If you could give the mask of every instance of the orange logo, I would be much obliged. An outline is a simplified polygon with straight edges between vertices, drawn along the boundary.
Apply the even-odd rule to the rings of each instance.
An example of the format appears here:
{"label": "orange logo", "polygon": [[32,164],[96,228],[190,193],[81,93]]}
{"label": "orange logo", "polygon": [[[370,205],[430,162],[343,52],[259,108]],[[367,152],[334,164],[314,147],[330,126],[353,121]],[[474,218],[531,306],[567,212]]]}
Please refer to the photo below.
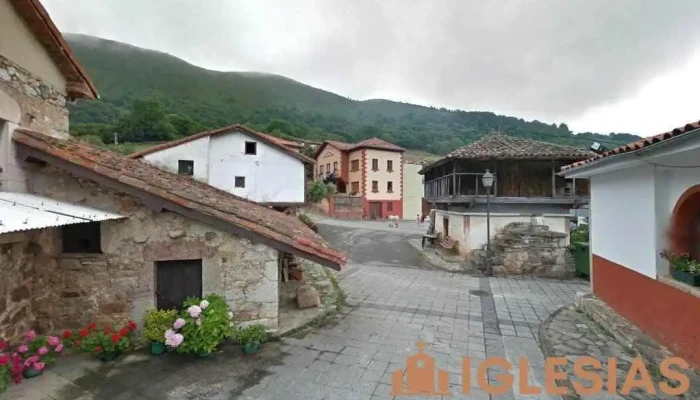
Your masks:
{"label": "orange logo", "polygon": [[[449,373],[445,370],[439,369],[436,371],[434,358],[424,353],[422,349],[426,346],[421,340],[415,345],[418,349],[418,353],[410,356],[407,358],[405,370],[400,369],[392,373],[392,396],[416,395],[432,395],[436,396],[451,395],[449,391]],[[404,383],[404,374],[406,378]],[[436,383],[436,375],[437,377],[437,386]]]}

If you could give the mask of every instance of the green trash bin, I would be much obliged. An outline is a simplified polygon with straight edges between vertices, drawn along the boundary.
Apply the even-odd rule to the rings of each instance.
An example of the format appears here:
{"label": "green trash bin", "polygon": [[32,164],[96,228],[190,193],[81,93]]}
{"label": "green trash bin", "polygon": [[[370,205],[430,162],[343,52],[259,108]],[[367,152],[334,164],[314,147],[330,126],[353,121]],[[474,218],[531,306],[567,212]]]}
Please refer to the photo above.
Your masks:
{"label": "green trash bin", "polygon": [[572,244],[572,252],[574,257],[576,276],[590,276],[590,265],[589,246],[589,242],[577,242]]}

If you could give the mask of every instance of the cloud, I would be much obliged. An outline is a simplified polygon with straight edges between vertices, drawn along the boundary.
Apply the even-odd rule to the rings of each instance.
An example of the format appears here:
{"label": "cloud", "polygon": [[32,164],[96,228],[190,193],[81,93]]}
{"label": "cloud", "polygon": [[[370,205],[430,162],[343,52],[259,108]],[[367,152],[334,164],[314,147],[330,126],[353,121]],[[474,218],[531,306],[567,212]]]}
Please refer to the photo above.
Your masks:
{"label": "cloud", "polygon": [[204,67],[222,70],[249,70],[276,73],[353,98],[364,99],[380,95],[394,99],[469,110],[486,110],[550,121],[580,120],[604,104],[617,104],[640,94],[640,89],[665,73],[686,66],[700,47],[700,9],[694,0],[625,0],[607,1],[513,0],[503,1],[453,0],[410,2],[397,0],[277,0],[236,1],[218,0],[197,1],[171,0],[45,0],[45,5],[61,30],[99,36],[167,52]]}

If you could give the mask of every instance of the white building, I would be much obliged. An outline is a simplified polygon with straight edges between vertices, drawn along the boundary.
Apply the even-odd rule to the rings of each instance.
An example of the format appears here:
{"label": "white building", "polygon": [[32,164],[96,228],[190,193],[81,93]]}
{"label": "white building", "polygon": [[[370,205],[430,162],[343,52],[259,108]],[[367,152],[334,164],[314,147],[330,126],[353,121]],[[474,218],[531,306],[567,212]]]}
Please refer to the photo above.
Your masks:
{"label": "white building", "polygon": [[285,145],[281,140],[240,125],[234,125],[200,133],[178,140],[158,145],[131,155],[130,158],[137,158],[169,171],[192,176],[196,179],[233,194],[256,202],[279,206],[302,205],[305,201],[307,166],[313,166],[314,160]]}
{"label": "white building", "polygon": [[562,168],[562,174],[569,178],[588,178],[590,183],[590,228],[591,276],[593,293],[625,318],[639,326],[644,332],[696,367],[700,367],[700,312],[700,288],[683,282],[684,277],[671,269],[667,260],[659,255],[665,251],[677,254],[687,253],[691,259],[700,260],[700,121],[663,134],[641,140],[606,152],[591,159]]}

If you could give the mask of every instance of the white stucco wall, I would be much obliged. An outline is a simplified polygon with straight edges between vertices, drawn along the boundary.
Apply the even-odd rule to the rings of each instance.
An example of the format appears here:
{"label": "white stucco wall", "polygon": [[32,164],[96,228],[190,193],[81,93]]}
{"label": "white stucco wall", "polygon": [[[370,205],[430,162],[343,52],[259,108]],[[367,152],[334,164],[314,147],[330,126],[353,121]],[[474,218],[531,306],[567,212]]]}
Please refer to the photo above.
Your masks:
{"label": "white stucco wall", "polygon": [[403,188],[404,192],[403,197],[403,212],[405,218],[412,218],[422,213],[423,185],[422,180],[424,176],[417,174],[423,166],[416,164],[409,164],[404,164],[403,183]]}
{"label": "white stucco wall", "polygon": [[66,95],[66,81],[60,71],[44,48],[29,29],[24,21],[16,12],[8,0],[0,0],[0,55],[23,67],[62,94]]}
{"label": "white stucco wall", "polygon": [[[468,213],[444,211],[436,210],[435,230],[440,233],[444,233],[444,218],[448,218],[449,236],[453,239],[458,241],[460,246],[460,253],[466,254],[476,249],[482,248],[487,242],[487,217],[485,213]],[[490,229],[492,238],[507,225],[514,222],[530,223],[532,215],[526,214],[502,213],[491,213],[490,218]],[[553,231],[569,234],[569,226],[568,224],[570,216],[565,214],[544,214],[544,223]],[[567,236],[566,243],[570,240]]]}
{"label": "white stucco wall", "polygon": [[[166,170],[177,173],[178,169],[178,160],[194,160],[194,178],[231,193],[258,202],[285,203],[303,203],[305,199],[305,168],[302,161],[277,148],[244,133],[236,131],[202,138],[144,156],[144,160]],[[257,155],[245,155],[245,141],[257,142]],[[235,176],[245,177],[245,188],[235,188]]]}
{"label": "white stucco wall", "polygon": [[[232,134],[218,135],[211,138],[210,145],[209,184],[237,195],[258,202],[303,203],[305,199],[305,170],[303,162],[275,147],[239,132]],[[257,155],[245,155],[245,141],[257,141]],[[245,176],[245,188],[234,188],[235,176]]]}
{"label": "white stucco wall", "polygon": [[591,217],[592,221],[590,235],[592,253],[650,277],[656,278],[657,232],[654,167],[649,166],[608,173],[591,177]]}
{"label": "white stucco wall", "polygon": [[209,182],[209,157],[210,137],[206,136],[196,140],[184,143],[174,147],[164,149],[157,152],[145,155],[143,159],[163,169],[178,173],[178,160],[192,160],[194,163],[194,178],[200,181]]}

